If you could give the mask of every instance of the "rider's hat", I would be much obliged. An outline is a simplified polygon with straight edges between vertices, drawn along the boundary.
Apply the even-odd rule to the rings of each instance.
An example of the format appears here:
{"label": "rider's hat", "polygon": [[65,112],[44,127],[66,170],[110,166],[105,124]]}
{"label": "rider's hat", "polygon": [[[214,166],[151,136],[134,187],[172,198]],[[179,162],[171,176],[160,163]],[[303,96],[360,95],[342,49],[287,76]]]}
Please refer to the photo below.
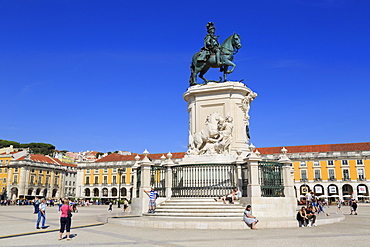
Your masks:
{"label": "rider's hat", "polygon": [[215,31],[214,23],[212,22],[208,22],[207,26],[206,24],[207,30],[208,32],[209,30],[214,29]]}

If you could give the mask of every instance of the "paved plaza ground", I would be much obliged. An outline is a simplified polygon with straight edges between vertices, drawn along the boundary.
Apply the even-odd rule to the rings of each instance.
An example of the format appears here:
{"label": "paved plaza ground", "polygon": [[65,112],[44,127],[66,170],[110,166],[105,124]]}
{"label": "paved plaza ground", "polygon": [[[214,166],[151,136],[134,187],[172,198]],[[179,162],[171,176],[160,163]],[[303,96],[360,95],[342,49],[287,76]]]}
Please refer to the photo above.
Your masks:
{"label": "paved plaza ground", "polygon": [[[358,215],[349,215],[349,207],[343,207],[345,218],[342,222],[308,228],[298,228],[246,230],[205,230],[183,229],[166,229],[131,227],[107,223],[102,223],[97,220],[97,216],[107,214],[112,217],[120,211],[115,206],[112,213],[107,213],[107,206],[94,206],[79,208],[79,212],[73,215],[72,226],[77,228],[70,230],[73,237],[71,241],[64,240],[58,241],[59,215],[56,207],[47,207],[47,224],[49,228],[45,230],[35,228],[36,215],[32,214],[32,206],[0,206],[0,246],[200,246],[204,247],[209,246],[269,246],[311,246],[370,246],[370,204],[359,204]],[[335,214],[336,206],[324,209],[331,214]]]}

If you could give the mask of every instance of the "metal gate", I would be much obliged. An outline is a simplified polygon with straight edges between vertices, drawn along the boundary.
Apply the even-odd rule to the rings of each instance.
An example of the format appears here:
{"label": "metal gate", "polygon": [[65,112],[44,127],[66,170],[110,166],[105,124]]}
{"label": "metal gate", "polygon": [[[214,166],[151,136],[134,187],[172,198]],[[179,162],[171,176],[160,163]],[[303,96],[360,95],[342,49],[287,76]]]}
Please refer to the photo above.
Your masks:
{"label": "metal gate", "polygon": [[261,196],[264,197],[284,197],[284,187],[282,175],[282,169],[283,164],[275,162],[266,162],[262,161],[260,162],[259,163],[259,177],[261,189]]}
{"label": "metal gate", "polygon": [[150,175],[150,183],[151,187],[154,187],[157,192],[159,197],[166,197],[166,178],[165,180],[166,174],[166,168],[162,166],[151,166]]}
{"label": "metal gate", "polygon": [[138,168],[137,170],[137,174],[136,189],[136,197],[139,198],[140,191],[141,185],[141,168]]}
{"label": "metal gate", "polygon": [[247,197],[248,195],[247,191],[248,187],[248,168],[244,166],[243,165],[241,172],[242,170],[242,186],[241,190],[242,194],[243,197]]}
{"label": "metal gate", "polygon": [[200,164],[192,165],[172,166],[172,197],[217,197],[224,196],[230,193],[230,191],[236,187],[236,165],[226,164]]}

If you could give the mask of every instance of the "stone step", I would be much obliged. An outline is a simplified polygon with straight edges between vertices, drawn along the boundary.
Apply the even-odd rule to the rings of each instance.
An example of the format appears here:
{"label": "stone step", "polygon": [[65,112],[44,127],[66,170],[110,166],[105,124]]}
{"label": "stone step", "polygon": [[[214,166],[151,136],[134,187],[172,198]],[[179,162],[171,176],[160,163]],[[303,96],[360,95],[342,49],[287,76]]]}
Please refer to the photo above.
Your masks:
{"label": "stone step", "polygon": [[170,212],[189,213],[201,213],[205,212],[210,213],[239,213],[243,214],[244,210],[242,209],[206,209],[208,208],[200,209],[185,209],[179,208],[181,209],[173,208],[162,208],[162,207],[156,209],[156,212]]}
{"label": "stone step", "polygon": [[178,204],[180,205],[172,204],[162,204],[158,207],[163,208],[174,208],[193,209],[197,208],[201,209],[206,208],[218,209],[222,208],[223,209],[243,209],[244,211],[244,207],[242,207],[239,205],[232,205],[234,204],[228,205],[212,205],[214,204],[205,205],[193,204],[195,205],[183,204]]}
{"label": "stone step", "polygon": [[187,213],[173,213],[167,212],[163,213],[159,212],[156,209],[156,213],[152,214],[153,213],[148,213],[144,214],[145,216],[156,217],[185,217],[189,218],[202,217],[216,217],[214,218],[224,217],[239,218],[240,220],[243,216],[243,214],[241,213],[217,213],[213,212],[209,213]]}
{"label": "stone step", "polygon": [[182,201],[191,202],[191,201],[198,202],[214,202],[214,198],[192,198],[188,197],[190,198],[172,198],[169,200],[174,201],[180,201],[184,202]]}
{"label": "stone step", "polygon": [[240,204],[232,204],[214,203],[178,203],[168,202],[164,202],[159,205],[164,206],[195,206],[212,207],[223,207],[227,208],[232,207],[244,207]]}
{"label": "stone step", "polygon": [[225,217],[230,218],[239,218],[243,217],[244,207],[237,201],[233,204],[225,204],[221,201],[216,201],[212,198],[172,198],[164,202],[157,206],[156,212],[153,214],[143,214],[146,216],[157,217],[178,217],[199,218],[203,217],[210,218],[214,217],[215,218]]}

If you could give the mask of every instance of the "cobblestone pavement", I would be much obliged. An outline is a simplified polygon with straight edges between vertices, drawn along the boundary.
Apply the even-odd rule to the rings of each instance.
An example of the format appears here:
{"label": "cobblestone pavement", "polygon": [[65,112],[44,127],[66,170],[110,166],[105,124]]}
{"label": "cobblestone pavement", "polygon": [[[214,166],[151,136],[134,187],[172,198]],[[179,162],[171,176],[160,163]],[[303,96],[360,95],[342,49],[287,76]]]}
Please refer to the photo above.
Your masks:
{"label": "cobblestone pavement", "polygon": [[[50,228],[43,230],[35,230],[35,223],[37,216],[32,213],[32,206],[18,206],[0,207],[0,246],[198,246],[206,247],[211,246],[266,246],[270,247],[277,246],[347,246],[370,246],[370,204],[359,204],[358,215],[349,215],[349,207],[342,207],[346,219],[339,223],[307,228],[297,228],[248,230],[206,230],[138,228],[112,224],[100,224],[96,219],[98,215],[107,214],[114,217],[120,209],[114,208],[112,213],[107,212],[107,206],[92,206],[88,208],[79,208],[79,212],[74,214],[72,226],[82,226],[70,231],[73,237],[71,241],[64,240],[58,241],[59,214],[56,207],[47,208],[47,224]],[[335,214],[336,206],[324,209],[331,214]]]}

